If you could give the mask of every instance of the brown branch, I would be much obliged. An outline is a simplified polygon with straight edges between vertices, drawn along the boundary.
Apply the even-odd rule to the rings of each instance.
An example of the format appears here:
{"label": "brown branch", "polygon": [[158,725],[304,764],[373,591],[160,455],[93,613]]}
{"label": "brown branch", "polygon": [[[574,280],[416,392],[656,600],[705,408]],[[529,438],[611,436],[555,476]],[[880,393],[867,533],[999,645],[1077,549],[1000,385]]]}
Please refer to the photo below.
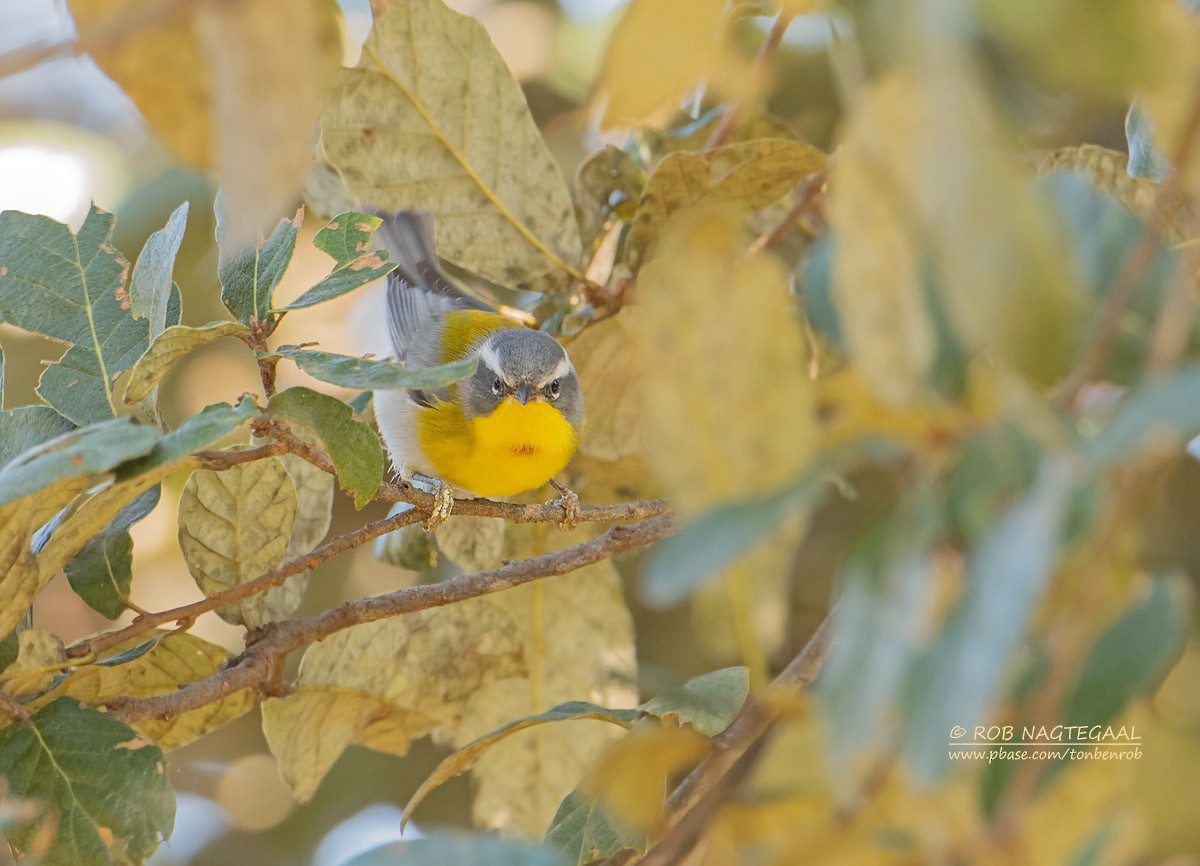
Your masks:
{"label": "brown branch", "polygon": [[831,642],[831,613],[817,629],[802,650],[774,680],[764,696],[747,704],[728,728],[712,739],[713,750],[683,781],[668,798],[664,825],[667,829],[644,856],[627,848],[604,861],[604,866],[667,866],[681,861],[712,821],[707,820],[724,800],[722,793],[733,787],[724,780],[731,774],[736,781],[746,767],[742,759],[752,760],[754,751],[780,717],[785,702],[772,698],[792,694],[812,683],[823,664]]}
{"label": "brown branch", "polygon": [[6,691],[0,690],[0,712],[7,716],[13,722],[22,722],[27,720],[30,716],[30,711]]}
{"label": "brown branch", "polygon": [[708,152],[724,144],[728,139],[739,121],[745,105],[755,97],[767,66],[776,52],[793,16],[782,11],[777,17],[752,64],[750,84],[746,88],[730,105],[703,147],[703,152]]}
{"label": "brown branch", "polygon": [[801,217],[810,211],[825,193],[827,177],[826,171],[822,169],[806,177],[799,185],[797,201],[773,229],[759,236],[750,246],[749,253],[753,255],[775,247],[791,234]]}
{"label": "brown branch", "polygon": [[276,663],[290,652],[353,626],[463,601],[552,576],[565,574],[659,540],[673,532],[672,520],[664,515],[627,526],[615,526],[596,538],[556,552],[510,564],[488,572],[454,578],[439,583],[403,588],[384,595],[347,602],[311,617],[273,623],[261,628],[255,641],[223,670],[204,680],[186,685],[170,694],[155,697],[114,699],[109,705],[113,717],[126,722],[149,718],[165,719],[214,702],[231,693],[248,688],[257,688],[269,679]]}
{"label": "brown branch", "polygon": [[1062,407],[1072,406],[1082,389],[1100,373],[1116,341],[1121,322],[1157,254],[1169,213],[1183,192],[1183,184],[1200,132],[1200,82],[1197,83],[1190,112],[1172,161],[1172,170],[1159,189],[1151,214],[1139,236],[1136,246],[1125,258],[1112,286],[1096,330],[1084,346],[1074,367],[1055,393],[1055,401]]}

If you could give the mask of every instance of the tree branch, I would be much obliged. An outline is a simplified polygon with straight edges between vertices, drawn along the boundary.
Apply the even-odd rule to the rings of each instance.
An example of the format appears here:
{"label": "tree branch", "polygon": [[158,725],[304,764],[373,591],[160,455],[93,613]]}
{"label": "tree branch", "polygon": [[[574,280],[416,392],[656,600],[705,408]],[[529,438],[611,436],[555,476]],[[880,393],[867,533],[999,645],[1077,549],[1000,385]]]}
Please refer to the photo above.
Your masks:
{"label": "tree branch", "polygon": [[353,626],[459,602],[497,592],[551,576],[565,574],[662,539],[674,530],[670,517],[660,516],[631,525],[613,527],[600,536],[559,551],[509,564],[495,570],[402,589],[387,594],[348,602],[308,618],[271,623],[258,631],[256,639],[222,671],[202,681],[189,684],[170,694],[152,697],[114,699],[109,705],[112,717],[128,722],[149,718],[165,719],[216,701],[236,691],[257,687],[268,681],[276,663],[292,651]]}
{"label": "tree branch", "polygon": [[713,738],[711,752],[680,784],[668,798],[664,824],[667,828],[644,856],[627,848],[604,861],[604,866],[668,866],[681,861],[711,822],[708,820],[724,800],[724,794],[734,786],[725,783],[727,777],[737,778],[752,759],[757,747],[781,716],[783,702],[772,698],[794,693],[810,684],[823,665],[831,642],[831,612],[816,630],[803,649],[776,678],[763,696],[748,703],[725,731]]}
{"label": "tree branch", "polygon": [[767,67],[778,48],[786,31],[792,20],[792,15],[782,12],[776,18],[753,63],[751,83],[729,106],[727,110],[703,147],[703,152],[707,152],[720,146],[727,141],[740,119],[745,105],[757,95],[759,85]]}
{"label": "tree branch", "polygon": [[30,711],[6,691],[0,690],[0,713],[4,714],[13,722],[21,722],[27,720],[30,716]]}

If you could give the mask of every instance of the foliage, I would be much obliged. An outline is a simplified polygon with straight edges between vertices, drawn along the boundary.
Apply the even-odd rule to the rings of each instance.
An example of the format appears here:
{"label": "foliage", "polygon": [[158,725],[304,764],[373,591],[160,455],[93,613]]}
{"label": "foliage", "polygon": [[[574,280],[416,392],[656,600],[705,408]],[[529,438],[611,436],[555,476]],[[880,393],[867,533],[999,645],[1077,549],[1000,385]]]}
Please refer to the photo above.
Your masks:
{"label": "foliage", "polygon": [[[1197,517],[1187,445],[1200,433],[1200,345],[1195,332],[1198,13],[1178,3],[989,2],[697,3],[632,0],[612,33],[589,115],[617,140],[569,164],[481,23],[438,0],[378,0],[358,65],[335,70],[336,10],[324,0],[190,4],[129,26],[132,4],[71,0],[82,42],[181,161],[213,172],[220,184],[207,286],[175,265],[200,208],[181,203],[131,262],[114,244],[114,216],[94,206],[77,228],[15,210],[0,214],[0,323],[64,344],[39,381],[37,404],[0,410],[0,772],[7,783],[0,824],[14,850],[49,863],[143,863],[173,828],[170,752],[260,708],[264,737],[295,800],[312,801],[351,746],[402,757],[423,737],[446,750],[404,812],[420,821],[439,787],[469,772],[473,831],[443,832],[363,853],[353,863],[584,864],[989,863],[1149,863],[1200,856],[1193,816],[1178,809],[1200,761],[1195,602]],[[474,374],[475,359],[425,369],[283,341],[307,310],[361,294],[396,266],[372,240],[384,213],[404,206],[433,212],[440,255],[470,287],[520,305],[569,348],[590,415],[567,480],[583,501],[580,527],[562,530],[563,506],[459,498],[448,524],[423,532],[434,497],[389,475],[368,405],[376,389],[444,389]],[[766,108],[810,99],[791,85],[785,30],[794,15],[838,27],[828,57],[844,100],[836,134],[820,147]],[[138,522],[170,512],[198,601],[160,612],[137,605],[155,575],[137,555]],[[372,540],[381,559],[412,571],[393,592],[347,601],[305,591],[314,568]],[[206,382],[208,407],[175,422],[165,410],[184,370],[221,339],[262,382],[252,395]],[[1075,138],[1039,139],[1038,100],[1052,94],[1102,108],[1127,134],[1128,154]],[[57,575],[97,614],[126,623],[72,644],[29,623]],[[688,627],[669,672],[637,665],[638,626],[680,614]],[[238,654],[187,632],[197,617],[214,612],[246,633]],[[276,296],[310,255],[324,262],[290,302]],[[681,99],[709,111],[676,118]],[[612,558],[661,540],[646,556]]]}

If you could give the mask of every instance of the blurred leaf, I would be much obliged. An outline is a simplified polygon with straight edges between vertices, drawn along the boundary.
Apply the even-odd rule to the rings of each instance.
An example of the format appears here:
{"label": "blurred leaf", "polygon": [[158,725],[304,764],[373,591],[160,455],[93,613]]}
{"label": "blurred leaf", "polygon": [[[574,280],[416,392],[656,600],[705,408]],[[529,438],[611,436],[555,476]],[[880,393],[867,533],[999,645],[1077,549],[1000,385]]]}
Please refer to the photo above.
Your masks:
{"label": "blurred leaf", "polygon": [[163,330],[154,340],[131,370],[124,397],[125,404],[134,404],[147,397],[171,368],[185,356],[196,349],[223,337],[235,336],[240,337],[248,333],[247,326],[237,322],[219,321],[196,327],[176,325]]}
{"label": "blurred leaf", "polygon": [[626,848],[643,854],[648,846],[648,837],[643,833],[624,828],[615,823],[601,804],[576,789],[565,798],[552,820],[543,844],[565,854],[573,866],[583,866],[603,860]]}
{"label": "blurred leaf", "polygon": [[655,725],[635,728],[606,749],[580,785],[580,793],[600,803],[615,822],[634,831],[648,832],[654,829],[662,817],[666,801],[668,780],[705,757],[711,750],[711,740],[693,730]]}
{"label": "blurred leaf", "polygon": [[68,419],[81,426],[118,415],[118,403],[112,391],[116,378],[146,350],[149,325],[132,319],[130,294],[126,286],[130,265],[111,244],[114,216],[93,206],[78,233],[73,235],[68,227],[45,217],[7,211],[0,214],[0,319],[69,345],[67,352],[42,373],[37,393]]}
{"label": "blurred leaf", "polygon": [[54,679],[56,666],[66,666],[66,656],[63,641],[49,632],[28,628],[17,632],[18,651],[16,660],[0,677],[0,687],[15,698],[26,698],[45,690]]}
{"label": "blurred leaf", "polygon": [[[661,131],[652,126],[642,126],[631,130],[629,145],[641,165],[653,167],[668,153],[679,151],[701,151],[723,120],[729,109],[729,105],[718,105],[694,120]],[[725,143],[740,143],[763,139],[783,139],[800,140],[800,136],[785,120],[765,114],[754,113],[741,119],[736,119]]]}
{"label": "blurred leaf", "polygon": [[[149,326],[149,340],[153,343],[168,325],[168,308],[173,291],[177,293],[179,289],[172,283],[172,270],[184,235],[189,203],[185,201],[174,210],[164,228],[150,235],[134,267],[130,287],[131,312],[135,319],[147,319]],[[134,402],[126,393],[126,403]]]}
{"label": "blurred leaf", "polygon": [[477,599],[444,608],[418,612],[405,617],[354,626],[309,647],[305,653],[295,691],[284,699],[269,699],[262,705],[264,734],[286,780],[301,803],[310,799],[324,776],[348,745],[357,744],[394,754],[405,754],[411,741],[459,720],[470,697],[488,682],[513,676],[524,670],[521,646],[509,614],[487,599]]}
{"label": "blurred leaf", "polygon": [[737,57],[724,33],[726,3],[722,0],[694,0],[684,9],[672,0],[634,0],[625,11],[609,42],[599,82],[608,99],[602,127],[630,126],[652,117],[666,107],[678,104],[687,92],[704,82],[720,92],[728,93],[740,88],[746,77],[744,62]]}
{"label": "blurred leaf", "polygon": [[381,218],[356,212],[348,212],[340,215],[317,233],[313,241],[317,247],[335,259],[335,266],[330,275],[324,278],[294,301],[279,310],[291,310],[309,307],[342,296],[368,283],[381,278],[395,268],[397,263],[388,262],[389,254],[387,250],[371,250],[368,245],[381,222]]}
{"label": "blurred leaf", "polygon": [[473,835],[463,832],[440,831],[409,842],[396,842],[367,851],[346,862],[345,866],[548,866],[567,866],[554,851],[516,840],[504,839],[491,835]]}
{"label": "blurred leaf", "polygon": [[[127,857],[138,863],[153,853],[174,827],[175,797],[166,777],[166,767],[161,749],[141,739],[132,729],[93,709],[86,709],[67,697],[40,710],[31,718],[0,731],[0,771],[14,796],[46,800],[57,815],[57,828],[51,848],[40,862],[46,866],[109,866],[109,846],[119,842]],[[18,829],[8,832],[9,843],[18,851],[26,849],[34,839],[30,829]]]}
{"label": "blurred leaf", "polygon": [[320,441],[336,468],[339,482],[343,489],[354,495],[356,507],[361,509],[370,501],[383,479],[384,459],[378,436],[367,424],[354,420],[351,409],[340,400],[302,387],[295,387],[274,395],[268,403],[268,411],[298,424],[312,432]]}
{"label": "blurred leaf", "polygon": [[965,547],[971,547],[989,531],[1003,510],[1030,487],[1036,475],[1039,453],[1037,445],[1012,424],[999,424],[987,428],[963,442],[946,477],[946,511],[950,529]]}
{"label": "blurred leaf", "polygon": [[[373,544],[373,554],[376,559],[387,564],[411,571],[429,571],[437,565],[438,557],[437,548],[431,536],[418,524],[411,524],[378,537]],[[395,503],[389,511],[388,517],[413,508],[408,503]]]}
{"label": "blurred leaf", "polygon": [[441,0],[410,0],[392,4],[376,18],[358,67],[343,71],[322,120],[322,143],[327,159],[341,176],[351,197],[390,210],[416,208],[431,211],[437,219],[440,256],[497,284],[542,291],[564,291],[577,279],[582,247],[568,190],[526,106],[524,94],[479,22],[450,10]]}
{"label": "blurred leaf", "polygon": [[216,232],[220,249],[219,274],[222,288],[221,300],[234,318],[245,325],[267,322],[271,314],[273,294],[291,261],[294,252],[298,230],[303,218],[303,208],[290,220],[282,218],[269,238],[262,242],[245,244],[231,234],[223,201],[218,199]]}
{"label": "blurred leaf", "polygon": [[19,645],[18,632],[15,628],[7,634],[0,642],[0,674],[3,674],[17,659],[19,655]]}
{"label": "blurred leaf", "polygon": [[470,377],[476,369],[477,361],[474,357],[465,360],[428,368],[410,368],[392,362],[340,355],[292,346],[280,346],[271,352],[294,361],[301,370],[321,381],[347,388],[394,389],[430,389],[443,387]]}
{"label": "blurred leaf", "polygon": [[645,182],[644,174],[631,155],[611,145],[607,145],[586,158],[579,166],[576,172],[574,190],[576,209],[583,221],[583,237],[590,242],[595,239],[607,220],[614,215],[626,221],[630,220]]}
{"label": "blurred leaf", "polygon": [[910,667],[903,695],[904,729],[904,754],[916,777],[927,780],[939,779],[948,765],[946,739],[953,725],[972,726],[987,721],[999,682],[1025,630],[1027,620],[1054,568],[1067,501],[1074,480],[1068,466],[1046,459],[1033,486],[1022,499],[1002,515],[971,553],[967,565],[968,585],[940,634]]}
{"label": "blurred leaf", "polygon": [[1131,104],[1125,118],[1125,129],[1128,151],[1128,174],[1134,178],[1142,178],[1158,183],[1164,182],[1169,171],[1169,163],[1158,149],[1153,124],[1136,98]]}
{"label": "blurred leaf", "polygon": [[644,406],[643,378],[636,346],[630,333],[627,316],[617,315],[591,325],[574,337],[566,344],[578,374],[582,391],[586,396],[588,417],[579,446],[580,453],[602,460],[611,461],[640,454],[642,450],[642,417]]}
{"label": "blurred leaf", "polygon": [[89,606],[109,619],[115,619],[127,608],[132,574],[133,541],[129,531],[131,526],[148,515],[160,501],[160,488],[156,485],[140,495],[119,511],[107,527],[89,541],[65,567],[66,575],[72,588]]}
{"label": "blurred leaf", "polygon": [[503,548],[506,523],[493,518],[464,515],[457,515],[437,527],[433,534],[438,550],[449,560],[468,573],[485,571],[500,566]]}
{"label": "blurred leaf", "polygon": [[432,790],[450,779],[470,769],[484,752],[507,737],[534,726],[554,722],[588,719],[605,721],[623,728],[629,728],[640,714],[637,709],[613,710],[582,701],[572,701],[557,706],[545,712],[513,721],[465,745],[443,760],[426,779],[412,796],[406,806],[401,822],[403,827],[418,806]]}
{"label": "blurred leaf", "polygon": [[1134,458],[1141,449],[1180,447],[1200,432],[1200,366],[1192,364],[1180,367],[1161,376],[1150,379],[1132,389],[1128,396],[1117,405],[1110,422],[1084,447],[1088,456],[1099,463],[1110,464]]}
{"label": "blurred leaf", "polygon": [[749,672],[746,667],[732,667],[710,672],[693,678],[680,687],[668,689],[638,707],[641,712],[681,725],[686,724],[705,736],[716,736],[730,725],[746,701],[750,689]]}
{"label": "blurred leaf", "polygon": [[[192,473],[179,502],[179,540],[189,571],[203,593],[210,594],[251,581],[279,564],[289,543],[297,510],[297,494],[291,479],[280,460],[272,457],[233,466],[221,473],[201,468]],[[220,617],[234,624],[259,625],[274,618],[260,595],[217,610]]]}
{"label": "blurred leaf", "polygon": [[159,434],[151,427],[139,424],[128,418],[116,418],[62,435],[26,452],[0,470],[0,506],[48,487],[62,479],[85,475],[94,476],[110,471],[125,461],[145,455],[154,447]]}
{"label": "blurred leaf", "polygon": [[650,176],[643,189],[626,243],[626,263],[635,270],[647,259],[677,218],[700,206],[726,206],[750,210],[763,208],[782,198],[805,177],[824,166],[825,154],[800,140],[764,139],[724,146],[705,153],[676,152],[667,155]]}
{"label": "blurred leaf", "polygon": [[[30,704],[35,709],[66,696],[92,706],[103,705],[119,697],[147,697],[170,694],[186,684],[204,679],[221,671],[231,659],[231,654],[221,647],[185,632],[157,632],[151,642],[140,636],[108,652],[98,663],[77,668],[51,690]],[[145,718],[132,726],[165,751],[177,748],[244,715],[254,706],[256,696],[252,690],[245,689],[224,696],[212,703],[162,720]]]}

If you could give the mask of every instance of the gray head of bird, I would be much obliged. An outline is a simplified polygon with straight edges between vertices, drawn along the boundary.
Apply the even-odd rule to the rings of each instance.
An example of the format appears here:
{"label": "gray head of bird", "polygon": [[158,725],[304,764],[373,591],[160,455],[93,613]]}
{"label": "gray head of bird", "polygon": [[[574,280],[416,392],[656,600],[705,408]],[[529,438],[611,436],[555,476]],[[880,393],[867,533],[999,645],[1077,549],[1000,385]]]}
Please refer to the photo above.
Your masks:
{"label": "gray head of bird", "polygon": [[565,349],[552,337],[542,332],[524,328],[504,328],[493,333],[481,342],[475,352],[479,360],[475,374],[459,385],[461,402],[468,417],[490,416],[503,401],[513,399],[522,404],[541,401],[554,405],[574,428],[578,429],[583,422],[584,402],[577,373]]}

